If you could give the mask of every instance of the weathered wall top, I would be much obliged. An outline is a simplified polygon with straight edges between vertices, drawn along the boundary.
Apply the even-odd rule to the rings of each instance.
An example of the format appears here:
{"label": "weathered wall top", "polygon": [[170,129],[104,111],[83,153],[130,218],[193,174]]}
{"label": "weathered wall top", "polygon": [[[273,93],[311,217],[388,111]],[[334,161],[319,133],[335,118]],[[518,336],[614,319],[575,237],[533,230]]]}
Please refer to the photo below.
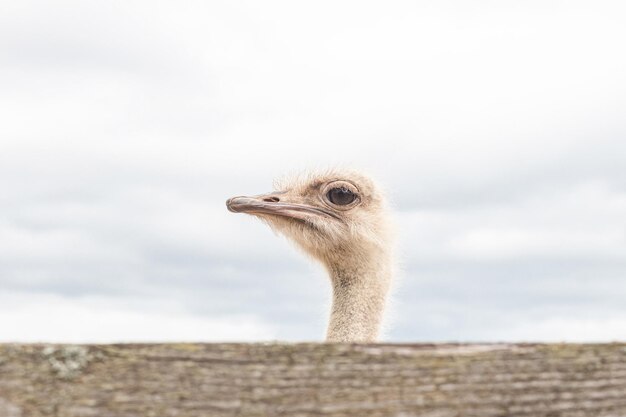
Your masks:
{"label": "weathered wall top", "polygon": [[0,417],[60,416],[64,417],[93,416],[103,417],[186,416],[394,416],[401,417],[517,416],[626,417],[626,344],[581,345],[563,344],[410,345],[250,344],[83,345],[9,345],[0,345]]}

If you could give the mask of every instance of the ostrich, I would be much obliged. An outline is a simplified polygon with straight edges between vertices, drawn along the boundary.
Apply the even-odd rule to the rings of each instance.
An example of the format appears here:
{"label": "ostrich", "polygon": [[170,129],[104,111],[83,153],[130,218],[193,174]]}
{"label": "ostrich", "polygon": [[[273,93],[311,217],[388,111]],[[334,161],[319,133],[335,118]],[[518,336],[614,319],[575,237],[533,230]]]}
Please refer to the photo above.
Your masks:
{"label": "ostrich", "polygon": [[323,264],[331,279],[333,294],[332,305],[326,338],[327,342],[371,342],[377,339],[392,275],[392,235],[385,209],[384,198],[372,180],[357,172],[333,170],[292,178],[276,185],[277,191],[255,196],[239,196],[228,199],[226,205],[231,212],[251,214],[262,219],[275,231],[286,236],[305,252]]}

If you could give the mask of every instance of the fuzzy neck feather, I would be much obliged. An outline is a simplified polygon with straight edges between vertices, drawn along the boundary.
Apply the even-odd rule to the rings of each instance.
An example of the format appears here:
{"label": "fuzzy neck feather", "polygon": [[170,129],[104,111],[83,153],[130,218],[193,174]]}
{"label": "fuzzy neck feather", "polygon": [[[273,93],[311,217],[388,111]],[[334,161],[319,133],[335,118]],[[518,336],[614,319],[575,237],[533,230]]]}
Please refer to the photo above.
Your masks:
{"label": "fuzzy neck feather", "polygon": [[[378,248],[374,256],[366,259],[359,259],[358,266],[350,265],[340,262],[329,260],[326,264],[332,283],[333,291],[332,306],[326,341],[331,342],[375,342],[380,330],[386,300],[390,285],[392,272],[390,255]],[[349,259],[349,255],[345,253],[333,258],[338,259]]]}

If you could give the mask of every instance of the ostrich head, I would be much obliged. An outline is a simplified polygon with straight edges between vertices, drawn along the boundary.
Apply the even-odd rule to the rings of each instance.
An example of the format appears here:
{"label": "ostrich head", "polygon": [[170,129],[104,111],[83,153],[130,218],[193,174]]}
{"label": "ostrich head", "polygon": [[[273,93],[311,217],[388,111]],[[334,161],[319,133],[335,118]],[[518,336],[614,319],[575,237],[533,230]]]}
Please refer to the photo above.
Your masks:
{"label": "ostrich head", "polygon": [[307,253],[324,264],[330,276],[333,288],[333,302],[327,334],[327,341],[352,342],[373,341],[377,338],[392,272],[391,240],[383,196],[372,180],[361,174],[349,171],[329,171],[292,178],[278,183],[276,191],[261,195],[233,197],[226,202],[229,211],[247,213],[258,217],[268,223],[271,228],[289,238]]}
{"label": "ostrich head", "polygon": [[247,213],[260,217],[275,231],[286,236],[307,253],[330,267],[340,263],[347,263],[346,255],[351,257],[350,262],[362,264],[370,258],[374,250],[384,251],[389,243],[389,229],[383,196],[372,180],[361,174],[350,171],[327,171],[322,173],[311,173],[278,181],[273,192],[255,196],[245,196],[233,197],[227,201],[227,206],[230,211]]}

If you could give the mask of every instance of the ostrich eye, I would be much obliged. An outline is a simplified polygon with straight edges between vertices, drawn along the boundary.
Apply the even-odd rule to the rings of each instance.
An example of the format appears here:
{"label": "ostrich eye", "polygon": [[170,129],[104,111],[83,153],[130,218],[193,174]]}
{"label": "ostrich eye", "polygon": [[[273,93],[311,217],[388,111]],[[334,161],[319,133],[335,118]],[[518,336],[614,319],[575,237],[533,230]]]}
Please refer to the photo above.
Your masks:
{"label": "ostrich eye", "polygon": [[336,205],[347,205],[351,203],[356,199],[356,195],[350,190],[346,188],[343,187],[339,188],[333,188],[327,193],[327,197],[330,202]]}

